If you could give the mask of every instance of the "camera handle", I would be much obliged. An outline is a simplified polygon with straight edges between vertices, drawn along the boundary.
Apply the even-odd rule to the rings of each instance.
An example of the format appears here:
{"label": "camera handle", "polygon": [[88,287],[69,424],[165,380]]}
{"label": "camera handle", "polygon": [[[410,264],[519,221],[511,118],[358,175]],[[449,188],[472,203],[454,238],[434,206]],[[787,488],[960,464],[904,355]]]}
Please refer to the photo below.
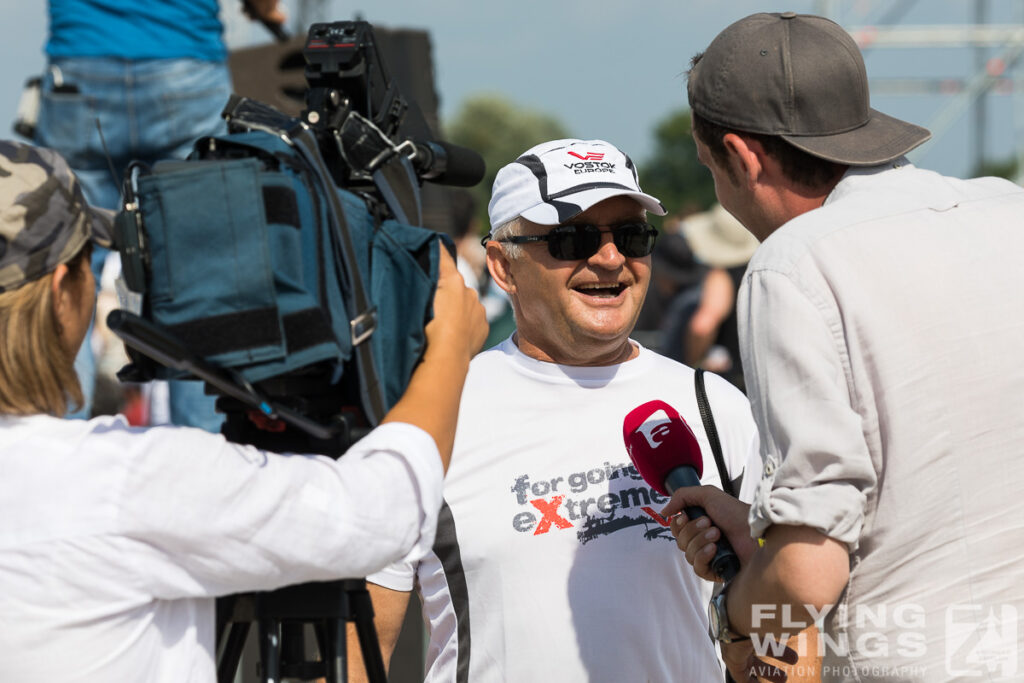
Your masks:
{"label": "camera handle", "polygon": [[258,411],[270,419],[280,419],[319,439],[330,440],[340,435],[344,426],[336,423],[321,424],[296,411],[273,402],[264,396],[239,374],[212,364],[193,354],[162,328],[130,312],[118,309],[111,312],[107,319],[108,327],[129,346],[164,366],[189,373],[211,385],[224,395],[229,396]]}

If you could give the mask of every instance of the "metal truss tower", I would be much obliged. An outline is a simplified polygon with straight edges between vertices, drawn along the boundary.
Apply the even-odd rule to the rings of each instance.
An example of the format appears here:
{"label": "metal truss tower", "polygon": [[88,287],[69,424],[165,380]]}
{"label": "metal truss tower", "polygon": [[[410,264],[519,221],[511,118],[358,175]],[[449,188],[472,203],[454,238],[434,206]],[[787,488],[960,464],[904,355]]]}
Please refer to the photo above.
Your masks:
{"label": "metal truss tower", "polygon": [[[873,78],[871,87],[874,94],[918,96],[940,94],[945,95],[942,105],[927,124],[937,141],[973,106],[972,124],[974,163],[977,168],[985,161],[987,127],[986,99],[992,93],[1013,97],[1014,136],[1018,183],[1024,180],[1024,60],[1024,0],[1000,0],[1003,6],[1013,3],[1013,23],[988,24],[989,0],[973,0],[973,24],[900,25],[915,0],[899,0],[886,2],[818,0],[816,9],[818,13],[831,18],[847,28],[863,51],[892,48],[927,48],[960,49],[972,63],[973,74],[968,77],[940,78],[917,77],[903,78]],[[852,7],[857,10],[856,25],[844,20],[844,10]],[[919,158],[922,152],[916,151],[910,156]]]}

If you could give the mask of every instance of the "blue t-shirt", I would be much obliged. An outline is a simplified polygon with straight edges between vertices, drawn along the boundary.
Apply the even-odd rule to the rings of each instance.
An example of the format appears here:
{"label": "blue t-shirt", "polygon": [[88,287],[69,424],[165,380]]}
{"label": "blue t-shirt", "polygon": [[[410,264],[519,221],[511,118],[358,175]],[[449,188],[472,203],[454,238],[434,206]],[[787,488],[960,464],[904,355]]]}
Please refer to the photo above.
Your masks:
{"label": "blue t-shirt", "polygon": [[45,50],[49,57],[111,57],[133,60],[148,59],[191,58],[209,61],[223,61],[227,56],[222,37],[223,26],[220,21],[218,0],[49,0],[50,36]]}

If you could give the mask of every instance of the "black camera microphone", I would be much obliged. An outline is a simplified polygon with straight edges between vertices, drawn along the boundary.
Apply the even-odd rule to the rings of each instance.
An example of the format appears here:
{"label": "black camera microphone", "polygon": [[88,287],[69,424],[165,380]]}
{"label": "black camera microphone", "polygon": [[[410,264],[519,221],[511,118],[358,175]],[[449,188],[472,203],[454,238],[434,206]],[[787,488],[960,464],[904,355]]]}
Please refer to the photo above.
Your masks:
{"label": "black camera microphone", "polygon": [[476,152],[468,148],[441,141],[432,141],[428,142],[412,141],[416,150],[410,158],[419,175],[425,180],[444,185],[470,187],[476,185],[483,179],[485,172],[485,164],[483,158]]}

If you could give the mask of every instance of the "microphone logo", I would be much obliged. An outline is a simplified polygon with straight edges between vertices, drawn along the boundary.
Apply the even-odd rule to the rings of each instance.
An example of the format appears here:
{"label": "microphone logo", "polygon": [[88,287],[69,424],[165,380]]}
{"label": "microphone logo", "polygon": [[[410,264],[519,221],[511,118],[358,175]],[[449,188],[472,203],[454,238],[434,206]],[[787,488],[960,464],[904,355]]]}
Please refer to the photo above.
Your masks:
{"label": "microphone logo", "polygon": [[648,447],[652,449],[656,449],[664,443],[668,439],[673,427],[671,419],[663,409],[658,409],[646,418],[644,422],[638,427],[634,433],[642,435],[646,440]]}
{"label": "microphone logo", "polygon": [[652,400],[633,409],[625,417],[623,423],[623,438],[631,457],[635,448],[645,451],[655,450],[667,443],[676,444],[694,439],[692,431],[676,409],[666,402],[659,400]]}
{"label": "microphone logo", "polygon": [[635,408],[626,415],[623,422],[623,440],[630,458],[637,470],[648,484],[660,491],[663,487],[664,476],[674,467],[683,464],[693,467],[699,478],[702,473],[703,465],[700,448],[695,436],[686,422],[675,408],[662,400],[652,400]]}

